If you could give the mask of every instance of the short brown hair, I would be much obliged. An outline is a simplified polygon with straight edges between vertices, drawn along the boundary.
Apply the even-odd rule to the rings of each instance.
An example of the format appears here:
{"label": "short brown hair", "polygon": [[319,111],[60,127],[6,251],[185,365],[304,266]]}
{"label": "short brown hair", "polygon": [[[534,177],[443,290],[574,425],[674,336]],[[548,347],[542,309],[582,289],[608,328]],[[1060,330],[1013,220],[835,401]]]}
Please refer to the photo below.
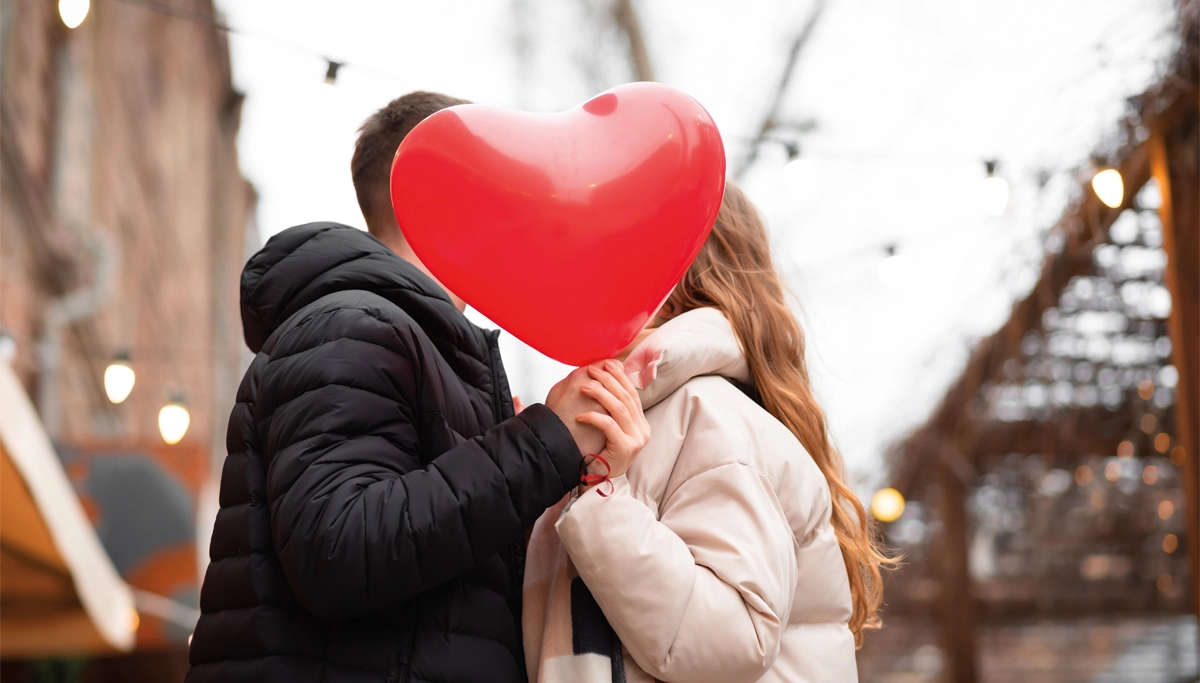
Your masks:
{"label": "short brown hair", "polygon": [[470,102],[438,93],[416,91],[397,98],[368,118],[361,126],[351,163],[352,178],[359,204],[370,231],[380,238],[380,232],[396,230],[390,197],[390,174],[392,162],[397,149],[407,134],[420,122],[437,111],[456,105]]}

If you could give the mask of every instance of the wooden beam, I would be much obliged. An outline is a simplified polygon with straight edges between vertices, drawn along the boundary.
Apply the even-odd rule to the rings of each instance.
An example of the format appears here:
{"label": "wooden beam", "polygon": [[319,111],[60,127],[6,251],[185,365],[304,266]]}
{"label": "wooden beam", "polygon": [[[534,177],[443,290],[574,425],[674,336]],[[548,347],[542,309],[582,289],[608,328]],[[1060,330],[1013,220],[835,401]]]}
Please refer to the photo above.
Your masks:
{"label": "wooden beam", "polygon": [[[1066,211],[1059,223],[1059,229],[1065,232],[1066,244],[1061,254],[1048,254],[1044,259],[1039,280],[1027,298],[1014,304],[1011,316],[1002,327],[977,345],[962,374],[951,386],[926,423],[913,432],[894,453],[890,465],[893,484],[904,493],[918,489],[916,483],[931,454],[917,444],[940,443],[944,436],[958,432],[960,424],[972,424],[966,410],[979,395],[983,384],[1001,377],[1002,366],[1007,359],[1019,357],[1020,342],[1026,331],[1039,328],[1042,315],[1046,309],[1057,305],[1059,294],[1073,276],[1092,273],[1092,251],[1106,240],[1109,227],[1132,202],[1133,196],[1151,177],[1149,146],[1144,144],[1132,149],[1117,166],[1128,190],[1121,207],[1110,208],[1102,204],[1089,185],[1085,185],[1080,199]],[[1185,104],[1179,96],[1150,122],[1156,127],[1168,122],[1179,121]]]}
{"label": "wooden beam", "polygon": [[968,555],[968,515],[966,507],[967,485],[950,464],[958,455],[952,452],[941,458],[937,466],[941,493],[938,509],[943,529],[937,565],[940,588],[938,612],[945,660],[942,677],[950,683],[977,683],[978,671],[976,610],[971,589]]}
{"label": "wooden beam", "polygon": [[1166,280],[1172,301],[1169,328],[1173,351],[1172,361],[1179,373],[1175,407],[1177,439],[1184,452],[1183,471],[1187,513],[1187,544],[1189,553],[1191,604],[1193,612],[1200,618],[1200,472],[1197,465],[1200,452],[1200,308],[1200,198],[1197,191],[1200,186],[1200,162],[1197,109],[1193,108],[1190,114],[1168,129],[1155,131],[1150,141],[1153,172],[1162,196],[1160,214],[1163,225],[1163,245],[1167,255]]}

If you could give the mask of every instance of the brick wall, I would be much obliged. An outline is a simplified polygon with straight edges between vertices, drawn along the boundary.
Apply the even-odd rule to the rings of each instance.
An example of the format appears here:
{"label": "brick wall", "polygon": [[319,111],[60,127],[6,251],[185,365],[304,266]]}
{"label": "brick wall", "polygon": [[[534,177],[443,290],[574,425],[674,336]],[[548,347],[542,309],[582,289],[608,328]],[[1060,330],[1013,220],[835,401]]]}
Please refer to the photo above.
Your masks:
{"label": "brick wall", "polygon": [[[48,0],[5,0],[3,72],[3,167],[0,224],[0,325],[17,340],[16,368],[36,402],[59,413],[43,416],[55,438],[67,443],[158,441],[157,410],[177,390],[184,393],[193,420],[185,441],[223,446],[223,422],[238,380],[242,346],[237,304],[237,277],[245,257],[246,229],[251,229],[255,194],[238,170],[235,143],[242,96],[231,87],[228,47],[224,35],[213,28],[116,2],[95,2],[83,26],[69,31],[59,21],[55,3]],[[96,314],[64,327],[55,382],[46,387],[36,345],[46,335],[52,299],[90,286],[97,276],[98,250],[109,252],[115,273]],[[110,357],[122,347],[131,350],[138,383],[127,402],[113,407],[104,396],[101,377]],[[205,14],[214,11],[209,0],[174,3]]]}
{"label": "brick wall", "polygon": [[[62,26],[54,0],[0,0],[0,305],[0,330],[17,340],[13,365],[35,403],[106,548],[130,584],[196,606],[198,557],[206,556],[204,537],[212,511],[202,491],[220,473],[226,423],[245,360],[238,304],[238,279],[249,245],[258,245],[253,221],[255,193],[238,168],[236,144],[242,96],[232,88],[226,35],[212,27],[113,0],[93,2],[88,18],[74,31]],[[103,371],[115,353],[129,349],[137,378],[133,392],[123,404],[111,405],[103,390]],[[192,425],[181,444],[165,446],[157,428],[158,410],[177,392],[184,394]],[[189,629],[143,615],[138,648],[185,644]],[[212,0],[171,0],[171,6],[211,15]],[[55,316],[73,309],[84,314],[57,326]]]}

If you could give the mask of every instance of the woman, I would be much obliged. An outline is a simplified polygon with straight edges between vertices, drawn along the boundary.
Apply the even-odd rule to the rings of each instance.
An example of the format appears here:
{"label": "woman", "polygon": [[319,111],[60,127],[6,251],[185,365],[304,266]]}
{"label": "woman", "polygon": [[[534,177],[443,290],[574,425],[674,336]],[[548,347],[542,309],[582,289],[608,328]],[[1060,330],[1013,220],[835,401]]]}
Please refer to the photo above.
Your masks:
{"label": "woman", "polygon": [[622,366],[614,360],[587,369],[594,382],[584,387],[613,417],[593,413],[578,418],[603,430],[609,443],[588,468],[596,476],[539,519],[529,543],[524,596],[524,637],[530,680],[545,683],[601,681],[731,682],[746,681],[856,681],[855,649],[864,629],[878,626],[881,563],[890,563],[875,544],[862,506],[845,482],[841,459],[829,442],[826,421],[811,391],[804,355],[804,338],[771,262],[766,231],[751,202],[730,184],[710,238],[655,320],[662,326],[642,332]]}

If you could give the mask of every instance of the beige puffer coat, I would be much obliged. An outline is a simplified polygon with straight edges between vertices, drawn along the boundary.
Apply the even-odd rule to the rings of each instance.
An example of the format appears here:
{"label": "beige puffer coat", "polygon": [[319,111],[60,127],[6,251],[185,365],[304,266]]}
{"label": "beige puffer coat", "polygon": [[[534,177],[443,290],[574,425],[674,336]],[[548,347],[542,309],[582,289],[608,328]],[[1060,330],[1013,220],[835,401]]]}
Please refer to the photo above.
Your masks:
{"label": "beige puffer coat", "polygon": [[854,639],[848,625],[852,607],[847,574],[830,520],[831,502],[826,479],[789,430],[724,378],[750,382],[749,371],[729,322],[716,309],[698,309],[679,316],[650,335],[631,355],[625,366],[635,382],[643,385],[642,399],[653,437],[625,475],[614,479],[615,493],[605,499],[592,490],[571,503],[556,524],[562,544],[624,646],[627,680],[700,683],[777,682],[844,682],[857,680]]}

